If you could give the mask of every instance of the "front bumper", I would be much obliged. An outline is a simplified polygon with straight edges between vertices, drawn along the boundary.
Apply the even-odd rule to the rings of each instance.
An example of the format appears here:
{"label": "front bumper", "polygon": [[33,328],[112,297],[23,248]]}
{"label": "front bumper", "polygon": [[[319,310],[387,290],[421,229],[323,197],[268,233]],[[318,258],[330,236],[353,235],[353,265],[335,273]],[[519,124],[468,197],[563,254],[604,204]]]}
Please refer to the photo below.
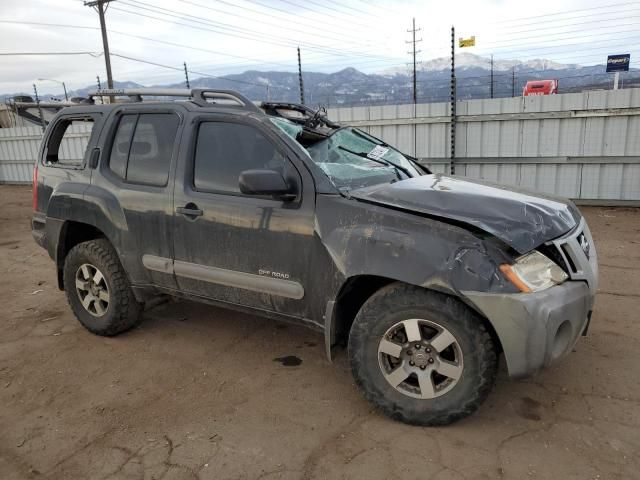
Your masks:
{"label": "front bumper", "polygon": [[497,334],[502,346],[510,377],[522,377],[530,375],[551,364],[571,351],[581,333],[587,328],[594,301],[594,294],[585,281],[568,281],[562,284],[537,293],[498,294],[477,292],[463,292],[464,296],[489,320]]}

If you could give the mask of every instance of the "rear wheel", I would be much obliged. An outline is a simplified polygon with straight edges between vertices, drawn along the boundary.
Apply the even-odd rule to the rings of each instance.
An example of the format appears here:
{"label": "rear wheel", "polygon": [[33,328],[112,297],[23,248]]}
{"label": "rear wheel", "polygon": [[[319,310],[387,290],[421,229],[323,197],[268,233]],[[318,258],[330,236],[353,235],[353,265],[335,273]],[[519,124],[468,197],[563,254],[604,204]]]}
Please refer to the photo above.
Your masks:
{"label": "rear wheel", "polygon": [[63,278],[67,299],[75,315],[85,328],[98,335],[112,336],[127,330],[137,325],[141,318],[141,305],[136,301],[127,277],[114,249],[106,239],[98,239],[78,244],[72,248],[65,259]]}
{"label": "rear wheel", "polygon": [[368,399],[390,417],[407,423],[421,425],[442,425],[452,423],[474,412],[486,398],[494,383],[497,371],[497,358],[495,346],[480,317],[453,297],[403,284],[391,284],[373,295],[364,305],[354,321],[349,338],[349,357],[354,377]]}

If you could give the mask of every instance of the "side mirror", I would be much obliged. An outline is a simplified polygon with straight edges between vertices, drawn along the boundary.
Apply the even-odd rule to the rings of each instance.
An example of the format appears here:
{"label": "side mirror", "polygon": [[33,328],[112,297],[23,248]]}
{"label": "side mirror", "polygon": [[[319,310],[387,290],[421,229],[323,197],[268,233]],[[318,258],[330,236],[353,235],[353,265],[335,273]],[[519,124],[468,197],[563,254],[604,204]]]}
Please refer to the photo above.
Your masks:
{"label": "side mirror", "polygon": [[242,171],[239,177],[239,187],[241,192],[248,195],[269,195],[284,200],[294,200],[296,196],[288,185],[282,174],[274,170],[262,169],[254,169]]}

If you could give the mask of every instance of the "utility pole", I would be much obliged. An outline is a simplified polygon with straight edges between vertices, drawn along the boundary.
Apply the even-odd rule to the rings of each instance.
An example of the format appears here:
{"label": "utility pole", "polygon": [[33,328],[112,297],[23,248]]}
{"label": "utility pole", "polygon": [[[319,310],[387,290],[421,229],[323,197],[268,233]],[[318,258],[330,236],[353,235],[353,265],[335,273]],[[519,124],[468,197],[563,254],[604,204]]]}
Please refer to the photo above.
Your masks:
{"label": "utility pole", "polygon": [[450,106],[450,151],[450,172],[453,176],[455,173],[455,145],[456,123],[456,87],[455,64],[455,29],[453,25],[451,28],[451,83],[450,87],[451,91]]}
{"label": "utility pole", "polygon": [[302,74],[301,63],[301,58],[300,47],[297,47],[298,67],[299,80],[300,94],[300,101],[303,106],[305,102],[304,99],[304,91]]}
{"label": "utility pole", "polygon": [[103,46],[107,78],[107,85],[109,89],[113,89],[113,82],[108,41],[105,19],[105,14],[106,10],[105,5],[114,0],[95,0],[93,1],[85,1],[83,5],[95,8],[99,15]]}
{"label": "utility pole", "polygon": [[512,97],[515,97],[515,67],[516,66],[512,67]]}
{"label": "utility pole", "polygon": [[490,98],[493,99],[494,97],[494,65],[493,54],[491,54],[491,61],[490,86]]}
{"label": "utility pole", "polygon": [[35,97],[36,102],[41,122],[42,131],[44,132],[45,130],[45,121],[43,115],[42,109],[40,104],[40,100],[38,94],[36,85],[34,82],[33,86]]}
{"label": "utility pole", "polygon": [[183,62],[184,68],[185,77],[186,81],[186,88],[189,89],[190,89],[190,84],[188,75],[188,71],[186,62]]}
{"label": "utility pole", "polygon": [[[100,78],[98,75],[96,76],[98,91],[102,90]],[[104,100],[102,96],[100,96],[100,100],[101,104],[104,104]]]}
{"label": "utility pole", "polygon": [[405,43],[412,43],[412,51],[406,53],[412,54],[413,60],[413,102],[415,106],[417,103],[417,81],[416,58],[416,54],[421,52],[416,50],[416,43],[422,41],[422,39],[416,40],[416,33],[422,29],[416,29],[415,22],[415,18],[413,18],[412,23],[412,29],[406,31],[412,34],[412,40]]}

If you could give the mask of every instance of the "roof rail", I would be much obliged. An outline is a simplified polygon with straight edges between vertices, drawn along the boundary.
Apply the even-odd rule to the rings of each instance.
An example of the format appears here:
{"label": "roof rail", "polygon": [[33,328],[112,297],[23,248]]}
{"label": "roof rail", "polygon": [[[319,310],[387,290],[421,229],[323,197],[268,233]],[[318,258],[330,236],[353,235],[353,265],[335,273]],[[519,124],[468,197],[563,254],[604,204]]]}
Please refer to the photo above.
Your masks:
{"label": "roof rail", "polygon": [[[262,111],[248,99],[240,93],[230,90],[204,89],[200,88],[192,89],[188,89],[168,88],[164,89],[154,88],[138,88],[136,89],[102,89],[88,92],[89,97],[108,96],[127,96],[132,100],[136,102],[141,102],[143,96],[169,97],[186,97],[190,98],[192,102],[200,106],[208,106],[215,102],[216,99],[234,102],[232,104],[226,103],[216,103],[219,105],[230,107],[238,107],[257,112]],[[214,102],[207,101],[214,100]]]}

